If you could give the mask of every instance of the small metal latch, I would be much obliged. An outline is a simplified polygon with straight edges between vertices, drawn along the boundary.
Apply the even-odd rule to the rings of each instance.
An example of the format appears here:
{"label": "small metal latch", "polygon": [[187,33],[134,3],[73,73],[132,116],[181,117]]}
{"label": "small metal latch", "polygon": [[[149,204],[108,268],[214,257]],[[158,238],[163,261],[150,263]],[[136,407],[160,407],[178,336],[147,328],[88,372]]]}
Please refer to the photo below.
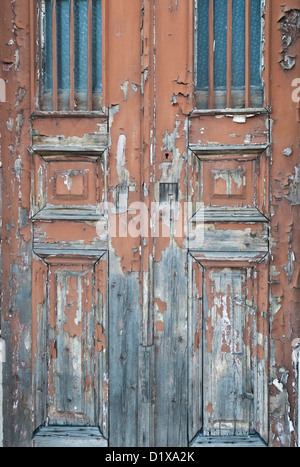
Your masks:
{"label": "small metal latch", "polygon": [[167,202],[177,202],[178,200],[178,194],[179,190],[178,183],[160,183],[159,188],[159,199],[160,203]]}

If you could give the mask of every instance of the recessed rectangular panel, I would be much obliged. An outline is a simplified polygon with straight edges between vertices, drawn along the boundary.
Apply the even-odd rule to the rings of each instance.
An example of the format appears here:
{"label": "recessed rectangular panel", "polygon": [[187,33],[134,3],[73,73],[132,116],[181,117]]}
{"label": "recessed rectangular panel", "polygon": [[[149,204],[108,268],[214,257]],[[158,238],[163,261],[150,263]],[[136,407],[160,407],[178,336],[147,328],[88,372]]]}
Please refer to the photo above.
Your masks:
{"label": "recessed rectangular panel", "polygon": [[252,269],[229,268],[219,269],[220,268],[206,269],[205,278],[204,337],[203,362],[204,373],[203,378],[204,385],[203,392],[204,426],[203,430],[205,435],[226,435],[249,434],[252,426],[252,419],[253,389],[251,385],[251,370],[250,349],[245,339],[247,327],[252,323],[252,302],[251,291],[248,287],[248,281]]}
{"label": "recessed rectangular panel", "polygon": [[268,143],[268,129],[269,122],[267,114],[237,115],[232,114],[224,110],[224,113],[200,116],[201,118],[195,113],[193,118],[190,119],[191,125],[190,124],[189,142],[190,146],[195,145],[202,146],[216,146],[216,151],[223,146],[235,146],[240,145],[245,147],[245,153],[247,153],[247,146],[252,145],[263,145]]}
{"label": "recessed rectangular panel", "polygon": [[93,265],[85,264],[81,266],[74,264],[62,265],[50,265],[49,296],[50,300],[48,342],[48,357],[49,361],[48,382],[48,418],[51,425],[67,424],[72,425],[95,425],[94,380],[95,382],[94,365],[94,334],[93,287]]}
{"label": "recessed rectangular panel", "polygon": [[34,406],[36,410],[34,423],[36,429],[47,422],[51,426],[63,426],[67,432],[66,427],[98,426],[103,436],[107,436],[108,379],[106,354],[107,338],[107,255],[90,259],[86,256],[70,256],[62,255],[57,257],[49,256],[43,261],[33,260],[33,279],[34,283],[32,307],[33,334],[32,347],[33,362]]}
{"label": "recessed rectangular panel", "polygon": [[234,160],[229,161],[203,161],[203,201],[205,206],[254,206],[254,161],[241,162]]}
{"label": "recessed rectangular panel", "polygon": [[53,205],[58,205],[71,206],[69,205],[85,206],[96,205],[96,165],[94,162],[82,161],[76,161],[75,165],[73,161],[63,161],[53,160],[48,163],[47,184],[47,203]]}

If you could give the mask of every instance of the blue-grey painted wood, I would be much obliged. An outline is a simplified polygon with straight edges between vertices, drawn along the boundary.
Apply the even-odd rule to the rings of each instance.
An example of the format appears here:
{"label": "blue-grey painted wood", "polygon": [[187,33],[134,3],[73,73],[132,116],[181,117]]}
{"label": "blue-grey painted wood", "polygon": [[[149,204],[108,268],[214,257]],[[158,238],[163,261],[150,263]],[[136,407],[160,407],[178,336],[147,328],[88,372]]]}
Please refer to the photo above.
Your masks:
{"label": "blue-grey painted wood", "polygon": [[110,402],[109,431],[110,447],[136,447],[138,442],[138,430],[142,421],[138,419],[138,399],[139,377],[138,373],[139,357],[139,331],[141,326],[140,319],[140,301],[139,278],[138,274],[133,272],[122,274],[119,260],[111,249],[109,264],[109,302],[110,306],[109,317],[109,377],[110,385],[109,398]]}
{"label": "blue-grey painted wood", "polygon": [[35,434],[33,438],[33,447],[108,447],[108,442],[101,434],[99,428],[95,427],[77,427],[55,426],[48,426],[46,427],[41,427]]}

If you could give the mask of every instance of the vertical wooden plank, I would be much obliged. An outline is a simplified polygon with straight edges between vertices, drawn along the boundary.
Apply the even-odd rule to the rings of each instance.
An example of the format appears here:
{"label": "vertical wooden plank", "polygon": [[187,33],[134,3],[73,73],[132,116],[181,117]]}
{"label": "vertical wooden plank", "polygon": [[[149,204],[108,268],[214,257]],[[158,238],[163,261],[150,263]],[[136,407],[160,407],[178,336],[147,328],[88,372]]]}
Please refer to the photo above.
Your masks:
{"label": "vertical wooden plank", "polygon": [[226,102],[226,106],[227,108],[231,108],[232,104],[232,98],[231,94],[232,88],[232,0],[226,0],[228,1],[227,6],[227,79]]}
{"label": "vertical wooden plank", "polygon": [[251,48],[251,0],[245,0],[245,107],[250,109],[251,105],[251,93],[250,84],[251,86],[250,79],[250,62],[251,54],[250,56]]}
{"label": "vertical wooden plank", "polygon": [[74,0],[70,0],[70,48],[69,46],[70,54],[70,111],[74,111],[75,88],[74,67]]}
{"label": "vertical wooden plank", "polygon": [[56,0],[52,0],[52,63],[53,85],[53,110],[56,111],[58,110],[58,99],[57,76],[57,31],[56,8]]}
{"label": "vertical wooden plank", "polygon": [[[132,218],[131,203],[138,200],[142,189],[140,174],[141,155],[143,151],[140,135],[141,127],[141,93],[139,85],[137,92],[132,92],[131,83],[141,83],[141,13],[142,3],[138,0],[107,0],[105,15],[107,22],[105,29],[106,38],[109,38],[109,58],[106,62],[106,71],[109,78],[109,96],[110,120],[115,118],[114,102],[120,102],[121,94],[124,100],[118,111],[118,123],[110,126],[111,145],[109,153],[117,156],[110,159],[109,202],[113,203],[117,213],[110,213],[111,222],[116,222],[119,231],[109,239],[109,357],[110,380],[109,441],[110,447],[128,447],[137,446],[141,421],[139,417],[139,362],[141,339],[142,300],[140,279],[141,265],[141,236],[131,236],[127,228]],[[120,84],[127,81],[129,86],[127,96],[121,93]],[[129,188],[134,180],[138,191],[134,192]],[[118,193],[124,193],[125,196],[118,200]]]}
{"label": "vertical wooden plank", "polygon": [[140,345],[139,350],[139,366],[138,370],[139,374],[139,394],[138,417],[138,434],[137,445],[140,447],[154,446],[154,440],[155,424],[153,423],[154,417],[154,393],[155,393],[153,381],[154,381],[154,369],[155,365],[154,350],[154,346],[146,346]]}
{"label": "vertical wooden plank", "polygon": [[189,442],[201,431],[203,421],[202,392],[202,361],[203,333],[202,324],[203,318],[202,314],[203,278],[203,267],[189,254],[188,265],[188,269],[189,273],[188,278],[188,337],[189,346],[188,344],[189,388],[188,417],[189,435]]}
{"label": "vertical wooden plank", "polygon": [[95,264],[95,289],[94,293],[95,313],[95,345],[96,367],[96,374],[99,380],[98,384],[99,390],[99,400],[95,403],[99,405],[98,413],[100,430],[104,437],[108,438],[108,413],[109,389],[108,384],[109,380],[108,373],[107,332],[108,334],[108,305],[107,294],[108,290],[107,271],[108,266],[107,262],[107,253]]}
{"label": "vertical wooden plank", "polygon": [[214,108],[214,0],[210,0],[209,5],[209,79],[208,102],[208,106],[210,109]]}
{"label": "vertical wooden plank", "polygon": [[88,0],[88,4],[87,37],[87,51],[88,55],[87,66],[88,67],[87,72],[87,80],[88,82],[87,87],[87,91],[88,97],[87,95],[88,103],[88,111],[93,111],[92,92],[92,45],[93,47],[92,38],[92,34],[93,30],[92,25],[92,0]]}
{"label": "vertical wooden plank", "polygon": [[256,361],[257,373],[254,380],[255,394],[255,399],[257,402],[254,406],[255,429],[264,440],[268,440],[269,432],[268,421],[268,413],[269,395],[268,391],[269,375],[269,369],[268,365],[269,359],[269,305],[269,267],[270,265],[269,260],[264,260],[256,266],[255,272],[257,273],[256,284],[257,292],[256,307],[257,311],[256,316],[256,324],[257,332],[256,347],[254,350],[254,356]]}
{"label": "vertical wooden plank", "polygon": [[119,275],[119,261],[111,255],[109,263],[109,304],[110,308],[109,323],[109,366],[110,392],[109,401],[110,405],[109,414],[109,431],[110,447],[132,447],[137,445],[138,435],[138,387],[139,337],[140,321],[138,272],[125,275]]}
{"label": "vertical wooden plank", "polygon": [[187,334],[187,292],[186,255],[180,248],[169,247],[167,250],[163,251],[161,261],[154,264],[154,286],[156,307],[154,319],[155,355],[155,380],[156,384],[155,417],[156,430],[155,435],[155,446],[183,447],[187,445],[188,415],[187,411],[188,389]]}
{"label": "vertical wooden plank", "polygon": [[[154,322],[155,368],[155,442],[156,446],[182,447],[188,444],[188,365],[187,356],[188,352],[187,305],[187,260],[186,241],[177,207],[183,213],[184,202],[187,194],[184,180],[186,176],[186,135],[183,129],[186,123],[185,115],[190,111],[190,102],[184,98],[177,107],[167,95],[171,85],[174,81],[186,83],[183,88],[192,92],[192,74],[187,72],[186,67],[189,27],[187,16],[190,11],[189,1],[181,0],[177,2],[155,2],[155,143],[153,177],[155,181],[154,194],[154,201],[160,202],[163,184],[171,182],[170,198],[160,204],[160,208],[166,207],[165,214],[170,212],[164,220],[160,217],[154,228],[155,237],[154,250]],[[170,168],[167,175],[162,168],[165,163],[165,153],[172,155],[172,163],[165,164]],[[178,193],[180,201],[178,205],[176,199]],[[169,55],[169,61],[164,60]]]}
{"label": "vertical wooden plank", "polygon": [[31,325],[32,339],[32,384],[34,425],[34,430],[43,424],[46,419],[46,407],[47,397],[45,383],[47,376],[46,354],[47,350],[46,334],[47,324],[47,291],[48,269],[47,265],[42,261],[38,259],[34,259],[32,263],[32,281],[35,285],[32,290],[32,321]]}

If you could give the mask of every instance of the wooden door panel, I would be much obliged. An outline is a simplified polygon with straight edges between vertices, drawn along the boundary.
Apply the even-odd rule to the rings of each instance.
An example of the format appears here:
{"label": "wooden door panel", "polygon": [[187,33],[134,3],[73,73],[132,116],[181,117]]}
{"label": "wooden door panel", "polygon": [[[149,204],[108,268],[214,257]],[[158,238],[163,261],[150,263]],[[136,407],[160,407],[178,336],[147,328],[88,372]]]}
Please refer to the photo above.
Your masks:
{"label": "wooden door panel", "polygon": [[33,279],[36,283],[33,295],[33,340],[35,401],[37,409],[37,427],[43,425],[47,419],[49,425],[67,425],[100,426],[104,435],[107,435],[107,384],[106,339],[107,313],[106,293],[107,283],[107,260],[105,255],[99,260],[81,256],[48,256],[44,261],[34,260]]}
{"label": "wooden door panel", "polygon": [[[33,224],[32,234],[34,258],[32,277],[34,282],[32,311],[33,321],[33,374],[34,404],[36,408],[35,428],[41,428],[45,424],[53,426],[61,425],[66,427],[77,426],[99,427],[103,436],[107,436],[108,424],[108,377],[106,352],[107,316],[107,236],[98,233],[107,231],[107,220],[104,216],[105,209],[101,203],[106,200],[107,157],[105,147],[107,140],[105,118],[89,118],[88,122],[83,118],[55,118],[43,114],[40,119],[36,114],[33,124],[35,128],[32,147],[32,178],[31,209]],[[53,137],[60,131],[65,136]]]}
{"label": "wooden door panel", "polygon": [[219,268],[205,270],[205,300],[206,304],[204,316],[203,330],[204,344],[203,366],[204,372],[203,376],[204,434],[233,435],[248,434],[250,430],[250,401],[246,398],[251,394],[253,398],[251,371],[250,348],[245,346],[243,338],[249,316],[254,308],[251,304],[251,291],[247,291],[247,271],[236,268],[217,269]]}
{"label": "wooden door panel", "polygon": [[[194,270],[196,262],[200,265],[201,274],[190,273],[191,287],[191,297],[197,295],[202,286],[201,304],[202,308],[201,336],[202,342],[193,357],[192,362],[199,362],[197,366],[191,363],[190,388],[189,392],[192,404],[203,409],[197,420],[190,413],[190,432],[195,438],[197,429],[205,436],[237,436],[257,432],[267,440],[267,413],[268,409],[266,397],[268,382],[265,366],[268,358],[267,343],[267,320],[265,305],[268,301],[268,278],[269,226],[269,179],[270,161],[269,138],[269,120],[267,112],[255,110],[251,116],[242,110],[231,113],[225,110],[213,111],[199,111],[192,112],[190,122],[189,145],[189,199],[193,206],[190,226],[189,249],[192,256],[190,269]],[[190,329],[195,330],[197,317],[191,304],[189,310]],[[194,345],[194,332],[190,331],[190,347]],[[196,380],[199,385],[199,392],[194,390]],[[198,405],[201,398],[203,406]]]}
{"label": "wooden door panel", "polygon": [[95,319],[93,311],[93,295],[92,291],[93,277],[92,265],[77,266],[78,262],[77,257],[73,264],[51,264],[49,270],[49,295],[50,303],[48,329],[48,417],[50,425],[96,425],[94,387],[95,378],[94,371],[94,349]]}
{"label": "wooden door panel", "polygon": [[189,412],[189,435],[190,441],[200,432],[206,436],[236,436],[257,432],[266,440],[268,435],[267,400],[268,376],[265,360],[268,356],[268,317],[267,313],[268,303],[268,262],[259,260],[244,261],[233,256],[228,260],[224,255],[222,260],[214,258],[207,258],[195,251],[190,251],[189,268],[189,344],[190,359],[189,376],[189,403],[195,410]]}
{"label": "wooden door panel", "polygon": [[191,163],[192,167],[191,174],[192,191],[193,195],[191,199],[192,203],[203,203],[206,220],[218,221],[222,220],[263,222],[267,222],[269,215],[269,162],[270,156],[268,144],[260,145],[246,145],[242,147],[236,147],[219,145],[206,147],[199,144],[192,144]]}

